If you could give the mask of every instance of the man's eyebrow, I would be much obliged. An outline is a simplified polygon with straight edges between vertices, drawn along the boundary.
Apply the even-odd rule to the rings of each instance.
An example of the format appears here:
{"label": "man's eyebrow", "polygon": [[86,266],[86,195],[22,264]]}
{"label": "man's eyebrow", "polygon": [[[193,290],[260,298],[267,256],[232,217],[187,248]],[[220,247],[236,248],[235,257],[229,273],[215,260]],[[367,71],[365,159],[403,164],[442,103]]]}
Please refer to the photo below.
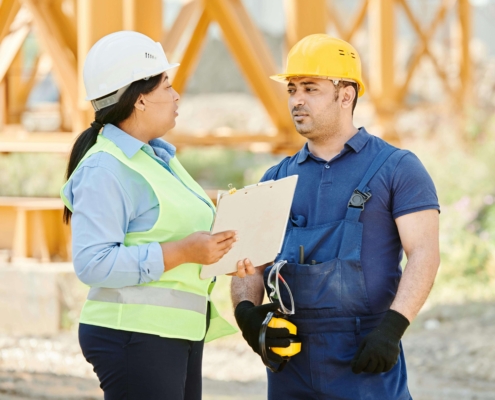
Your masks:
{"label": "man's eyebrow", "polygon": [[320,85],[317,82],[313,81],[304,81],[299,83],[302,85]]}
{"label": "man's eyebrow", "polygon": [[[304,86],[311,85],[315,85],[319,86],[319,84],[315,81],[308,80],[306,81],[299,82],[299,84]],[[292,82],[291,82],[286,86],[291,87],[296,87],[296,85]]]}
{"label": "man's eyebrow", "polygon": [[168,75],[165,75],[165,76],[162,82],[164,82],[168,79]]}

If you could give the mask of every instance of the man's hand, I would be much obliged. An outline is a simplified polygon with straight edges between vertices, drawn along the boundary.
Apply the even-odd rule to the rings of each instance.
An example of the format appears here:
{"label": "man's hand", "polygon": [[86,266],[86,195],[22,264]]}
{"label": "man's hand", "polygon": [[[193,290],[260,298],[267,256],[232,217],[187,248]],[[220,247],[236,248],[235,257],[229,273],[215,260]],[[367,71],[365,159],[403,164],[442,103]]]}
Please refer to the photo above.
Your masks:
{"label": "man's hand", "polygon": [[237,271],[232,273],[226,274],[230,276],[235,276],[240,278],[244,278],[248,275],[254,275],[256,271],[255,272],[255,267],[251,262],[249,259],[246,259],[238,261],[237,266]]}
{"label": "man's hand", "polygon": [[[235,317],[244,338],[253,350],[261,356],[261,350],[259,344],[259,337],[261,326],[268,313],[276,311],[279,306],[277,303],[271,303],[259,306],[255,306],[251,301],[242,301],[237,306],[235,310]],[[270,350],[269,347],[289,347],[290,343],[289,338],[290,336],[288,328],[274,328],[268,327],[266,333],[266,343],[268,359],[276,363],[281,363],[284,359]]]}
{"label": "man's hand", "polygon": [[352,370],[356,375],[362,372],[375,373],[380,373],[389,371],[397,362],[400,351],[399,344],[402,336],[409,325],[409,320],[401,314],[393,310],[389,310],[385,315],[381,323],[364,338],[351,363]]}

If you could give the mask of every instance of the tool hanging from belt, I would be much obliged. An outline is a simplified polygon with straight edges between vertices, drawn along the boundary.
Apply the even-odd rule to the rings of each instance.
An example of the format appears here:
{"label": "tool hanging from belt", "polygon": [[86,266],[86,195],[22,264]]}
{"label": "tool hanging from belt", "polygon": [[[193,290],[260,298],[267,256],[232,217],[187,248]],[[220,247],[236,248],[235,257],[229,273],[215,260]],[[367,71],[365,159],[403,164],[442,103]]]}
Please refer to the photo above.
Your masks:
{"label": "tool hanging from belt", "polygon": [[[280,309],[275,312],[269,312],[262,324],[259,336],[259,341],[261,352],[261,357],[264,364],[274,373],[282,371],[290,358],[301,351],[301,342],[297,336],[297,327],[288,320],[288,316],[295,313],[293,297],[289,287],[281,275],[279,271],[287,261],[283,260],[275,263],[270,271],[267,282],[268,286],[271,290],[269,297],[271,302],[277,301],[280,305]],[[269,360],[267,352],[266,341],[266,333],[268,327],[273,328],[288,328],[290,336],[289,339],[290,343],[289,347],[273,347],[269,349],[279,355],[284,359],[282,363],[278,364]],[[282,301],[279,288],[279,279],[283,283],[289,294],[291,305],[290,309],[286,308]]]}

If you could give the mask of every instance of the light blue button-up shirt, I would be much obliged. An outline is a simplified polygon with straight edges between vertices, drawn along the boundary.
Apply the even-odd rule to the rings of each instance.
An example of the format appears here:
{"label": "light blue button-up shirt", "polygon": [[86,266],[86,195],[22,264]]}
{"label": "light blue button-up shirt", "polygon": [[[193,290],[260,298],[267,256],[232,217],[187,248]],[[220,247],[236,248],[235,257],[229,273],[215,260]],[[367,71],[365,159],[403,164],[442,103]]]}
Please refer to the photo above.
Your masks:
{"label": "light blue button-up shirt", "polygon": [[[74,210],[71,223],[72,229],[73,262],[76,273],[81,281],[92,287],[102,287],[117,288],[150,282],[158,279],[164,271],[163,251],[158,243],[150,243],[137,246],[124,246],[124,239],[127,232],[142,232],[151,229],[157,220],[159,212],[159,202],[152,188],[142,176],[122,163],[110,154],[103,152],[99,152],[88,157],[77,170],[64,190],[64,194],[71,203]],[[146,144],[133,137],[111,124],[106,124],[102,134],[122,150],[127,157],[131,158],[141,149],[170,172],[168,162],[175,156],[176,148],[162,139],[155,139]]]}

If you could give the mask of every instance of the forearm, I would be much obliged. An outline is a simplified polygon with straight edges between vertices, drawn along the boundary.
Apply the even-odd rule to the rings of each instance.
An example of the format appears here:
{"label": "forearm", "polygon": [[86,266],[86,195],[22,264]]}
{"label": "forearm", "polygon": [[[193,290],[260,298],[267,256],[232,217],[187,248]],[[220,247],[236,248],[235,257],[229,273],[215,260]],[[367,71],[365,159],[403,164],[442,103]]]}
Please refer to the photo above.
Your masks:
{"label": "forearm", "polygon": [[233,277],[231,284],[231,296],[234,309],[241,302],[246,300],[252,302],[255,306],[262,305],[264,294],[263,273],[266,267],[257,267],[254,275],[248,275],[244,278]]}
{"label": "forearm", "polygon": [[424,304],[431,290],[438,270],[439,262],[438,254],[431,254],[427,255],[420,252],[411,255],[407,262],[404,273],[400,282],[396,296],[390,308],[398,312],[407,318],[411,322],[413,321]]}
{"label": "forearm", "polygon": [[157,280],[163,272],[163,261],[161,249],[157,243],[153,243],[136,246],[125,246],[122,244],[99,244],[85,245],[76,241],[73,245],[73,252],[74,256],[73,263],[75,271],[79,279],[84,283],[93,287],[98,287],[119,288],[127,286],[132,286]]}
{"label": "forearm", "polygon": [[160,244],[162,250],[164,265],[164,271],[168,271],[184,263],[188,262],[187,258],[187,253],[182,239],[178,241],[166,242]]}

